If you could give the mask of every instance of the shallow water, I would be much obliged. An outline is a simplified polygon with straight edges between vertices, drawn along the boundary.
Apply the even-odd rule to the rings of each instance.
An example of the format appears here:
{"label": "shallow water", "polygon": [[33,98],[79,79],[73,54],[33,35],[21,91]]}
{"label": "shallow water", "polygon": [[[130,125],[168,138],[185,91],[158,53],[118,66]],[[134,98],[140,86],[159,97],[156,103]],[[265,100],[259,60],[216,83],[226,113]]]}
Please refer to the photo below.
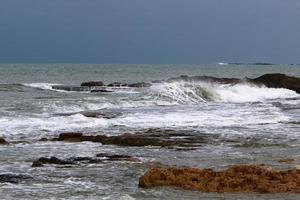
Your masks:
{"label": "shallow water", "polygon": [[[298,199],[299,195],[289,194],[213,194],[185,191],[174,188],[164,188],[142,189],[138,188],[138,179],[148,168],[151,162],[169,165],[222,169],[232,164],[249,163],[265,164],[273,168],[288,169],[300,163],[300,95],[286,89],[274,89],[256,86],[246,83],[234,85],[224,85],[201,82],[189,82],[179,81],[171,83],[155,83],[149,88],[135,88],[108,94],[100,94],[84,92],[67,92],[52,90],[51,84],[66,84],[79,85],[82,81],[99,80],[109,83],[116,81],[131,82],[160,80],[182,75],[211,75],[219,77],[256,77],[265,73],[279,72],[300,77],[300,66],[295,66],[199,65],[46,65],[24,65],[0,64],[0,136],[11,142],[16,141],[26,141],[22,143],[0,146],[0,174],[12,173],[19,175],[27,175],[29,179],[21,179],[18,184],[4,182],[0,183],[0,192],[2,199],[158,199]],[[81,143],[35,142],[43,137],[52,138],[62,132],[71,131],[89,134],[100,134],[114,135],[147,131],[149,129],[166,129],[205,137],[205,141],[194,150],[180,151],[173,149],[153,147],[121,147],[87,142]],[[92,156],[103,152],[136,156],[142,161],[137,163],[123,162],[106,162],[95,164],[85,164],[69,168],[56,166],[46,166],[42,168],[31,168],[32,161],[43,156],[47,157],[54,156],[61,158],[67,158],[77,156]],[[84,116],[81,111],[93,111],[116,114],[111,118],[93,118]],[[292,163],[279,163],[278,159],[291,157],[296,160]]]}

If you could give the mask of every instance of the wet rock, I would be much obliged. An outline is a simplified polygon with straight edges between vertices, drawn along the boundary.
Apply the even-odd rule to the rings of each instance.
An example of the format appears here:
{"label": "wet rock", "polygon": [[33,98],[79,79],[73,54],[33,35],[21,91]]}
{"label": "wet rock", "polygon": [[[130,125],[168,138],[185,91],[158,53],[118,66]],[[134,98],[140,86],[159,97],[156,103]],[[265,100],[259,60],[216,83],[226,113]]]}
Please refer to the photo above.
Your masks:
{"label": "wet rock", "polygon": [[[182,131],[173,130],[153,129],[149,129],[144,132],[138,132],[134,134],[125,133],[125,134],[115,136],[97,135],[89,136],[85,136],[80,133],[74,136],[73,133],[65,133],[61,134],[58,138],[52,139],[55,141],[64,141],[73,142],[71,141],[78,142],[83,141],[98,142],[104,145],[134,146],[147,146],[170,147],[186,147],[186,150],[191,150],[192,148],[201,146],[204,142],[205,144],[213,142],[215,136],[212,134],[197,133],[196,135],[193,131],[184,130]],[[184,148],[180,148],[179,150],[184,150]]]}
{"label": "wet rock", "polygon": [[296,77],[288,76],[287,75],[278,73],[273,73],[275,74],[266,74],[254,79],[251,79],[251,82],[258,84],[262,84],[268,87],[273,88],[284,88],[296,91],[298,93],[300,93],[300,78]]}
{"label": "wet rock", "polygon": [[81,133],[61,133],[59,136],[58,140],[61,141],[75,142],[79,142],[82,141],[81,138],[83,134]]}
{"label": "wet rock", "polygon": [[124,83],[116,82],[114,82],[107,85],[109,87],[128,87],[128,84]]}
{"label": "wet rock", "polygon": [[100,153],[102,154],[97,154],[96,157],[74,157],[68,158],[64,160],[55,157],[45,158],[47,157],[42,157],[32,163],[32,167],[43,167],[45,163],[46,164],[65,165],[70,166],[78,164],[82,164],[99,163],[105,161],[112,161],[110,162],[117,161],[136,162],[137,162],[141,161],[137,158],[132,156],[126,155],[110,154],[104,153]]}
{"label": "wet rock", "polygon": [[55,157],[45,158],[47,157],[42,157],[38,159],[36,163],[36,161],[32,162],[35,163],[37,166],[41,164],[43,165],[44,164],[52,164],[61,165],[65,165],[76,164],[73,161],[63,160],[60,159]]}
{"label": "wet rock", "polygon": [[140,82],[136,83],[128,84],[129,87],[134,87],[138,88],[143,87],[151,87],[152,85],[152,84],[144,82]]}
{"label": "wet rock", "polygon": [[115,112],[99,111],[83,111],[85,112],[81,112],[79,113],[85,116],[85,117],[100,118],[110,119],[118,117],[123,114],[119,112]]}
{"label": "wet rock", "polygon": [[32,167],[43,167],[44,166],[42,162],[38,160],[37,160],[33,162],[31,166]]}
{"label": "wet rock", "polygon": [[27,180],[32,179],[34,179],[30,176],[21,174],[0,174],[0,183],[11,183],[15,184],[20,183]]}
{"label": "wet rock", "polygon": [[79,91],[77,92],[84,91],[90,91],[90,87],[86,86],[77,86],[61,85],[54,85],[56,86],[52,86],[52,89],[58,90],[69,91]]}
{"label": "wet rock", "polygon": [[9,143],[5,140],[5,139],[0,137],[0,145],[5,145]]}
{"label": "wet rock", "polygon": [[153,168],[146,172],[139,180],[139,187],[148,188],[158,186],[173,186],[188,190],[197,190],[203,192],[249,192],[272,193],[300,193],[300,170],[276,171],[267,169],[266,167],[253,165],[236,165],[222,171],[214,171],[211,169],[179,168]]}
{"label": "wet rock", "polygon": [[94,87],[97,86],[104,86],[104,83],[101,81],[90,81],[88,82],[82,82],[81,85],[82,86]]}
{"label": "wet rock", "polygon": [[291,158],[286,158],[278,160],[279,163],[291,163],[295,161],[295,159]]}

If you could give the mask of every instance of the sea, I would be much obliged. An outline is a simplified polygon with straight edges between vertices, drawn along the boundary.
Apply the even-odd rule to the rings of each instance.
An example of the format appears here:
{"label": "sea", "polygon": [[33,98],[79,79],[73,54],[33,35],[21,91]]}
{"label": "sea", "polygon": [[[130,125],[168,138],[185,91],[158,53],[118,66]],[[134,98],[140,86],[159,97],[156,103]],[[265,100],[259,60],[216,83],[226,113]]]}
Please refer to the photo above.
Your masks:
{"label": "sea", "polygon": [[[300,195],[294,194],[220,193],[207,193],[184,190],[172,187],[161,187],[146,189],[138,187],[139,177],[144,174],[151,165],[157,164],[167,166],[224,169],[231,165],[249,163],[260,164],[277,169],[288,169],[300,164],[300,95],[291,90],[280,88],[269,88],[244,82],[237,84],[223,84],[199,81],[188,82],[183,80],[168,82],[167,79],[183,75],[194,76],[212,76],[222,78],[254,78],[267,73],[282,73],[292,76],[300,77],[300,65],[231,64],[221,63],[219,64],[166,64],[162,65],[140,64],[0,64],[0,136],[9,142],[9,145],[0,145],[0,199],[172,199],[299,199]],[[71,143],[55,141],[40,141],[41,138],[53,138],[64,132],[78,132],[89,135],[100,134],[109,136],[127,133],[147,132],[149,130],[168,130],[191,133],[195,135],[205,135],[207,139],[195,149],[187,150],[148,146],[144,147],[128,147],[89,142]],[[31,168],[32,162],[40,157],[53,157],[63,158],[93,156],[100,153],[129,155],[138,158],[141,162],[101,162],[68,167],[49,165],[38,168]],[[53,85],[79,85],[86,81],[102,81],[106,84],[115,82],[128,83],[144,82],[151,83],[151,87],[133,88],[107,93],[92,93],[85,91],[65,91],[52,89]],[[112,117],[87,117],[81,113],[86,111],[113,113],[118,113]],[[16,176],[16,181],[9,182],[2,178],[8,175]],[[277,160],[293,157],[294,162],[282,163]]]}

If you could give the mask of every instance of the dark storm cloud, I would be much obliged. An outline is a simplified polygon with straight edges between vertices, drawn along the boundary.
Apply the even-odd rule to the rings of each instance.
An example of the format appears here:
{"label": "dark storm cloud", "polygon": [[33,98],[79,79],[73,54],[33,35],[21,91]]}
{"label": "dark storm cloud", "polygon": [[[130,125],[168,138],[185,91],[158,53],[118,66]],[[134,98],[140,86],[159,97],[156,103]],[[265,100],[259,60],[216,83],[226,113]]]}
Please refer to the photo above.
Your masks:
{"label": "dark storm cloud", "polygon": [[95,63],[202,63],[227,62],[261,62],[300,63],[300,22],[300,0],[294,0],[156,0],[19,0],[0,0],[0,62],[67,62],[74,63],[78,62]]}

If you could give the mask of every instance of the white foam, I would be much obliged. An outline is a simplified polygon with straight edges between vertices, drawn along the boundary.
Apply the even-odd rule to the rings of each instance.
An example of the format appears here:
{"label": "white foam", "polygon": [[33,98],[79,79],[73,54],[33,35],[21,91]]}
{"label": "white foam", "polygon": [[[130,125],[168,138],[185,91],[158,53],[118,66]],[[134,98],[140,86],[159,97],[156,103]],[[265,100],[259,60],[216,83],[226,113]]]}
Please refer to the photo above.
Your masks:
{"label": "white foam", "polygon": [[29,87],[37,88],[45,90],[55,90],[51,88],[53,87],[52,86],[56,85],[60,85],[61,84],[51,83],[25,83],[22,85]]}
{"label": "white foam", "polygon": [[251,84],[245,83],[241,83],[233,85],[225,84],[216,84],[204,82],[193,82],[177,81],[179,82],[164,83],[160,83],[155,85],[151,87],[152,91],[156,92],[159,96],[164,97],[172,101],[176,102],[180,104],[194,104],[201,103],[209,101],[224,102],[231,102],[235,103],[248,102],[262,102],[269,99],[288,98],[300,97],[300,95],[295,92],[294,91],[282,88],[269,88],[262,86],[261,87]]}

